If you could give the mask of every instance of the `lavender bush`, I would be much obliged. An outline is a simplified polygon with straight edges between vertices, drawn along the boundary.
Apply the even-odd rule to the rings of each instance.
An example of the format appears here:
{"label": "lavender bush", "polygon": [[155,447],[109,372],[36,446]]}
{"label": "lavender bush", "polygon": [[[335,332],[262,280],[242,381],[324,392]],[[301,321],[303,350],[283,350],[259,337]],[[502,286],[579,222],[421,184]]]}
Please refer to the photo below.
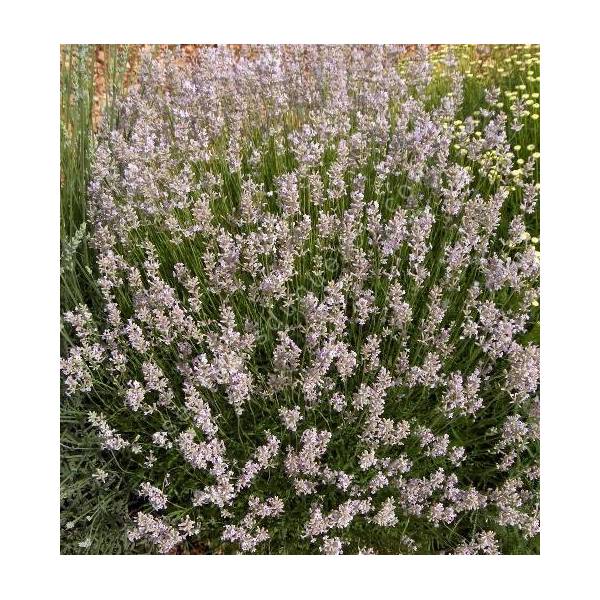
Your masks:
{"label": "lavender bush", "polygon": [[[86,255],[89,259],[78,280],[78,294],[64,295],[63,415],[69,437],[62,454],[81,457],[77,477],[66,467],[63,509],[63,552],[384,553],[498,554],[538,552],[539,528],[539,295],[539,128],[539,55],[537,47],[470,47],[280,46],[200,49],[191,61],[176,53],[143,56],[138,81],[117,102],[98,135],[88,189]],[[86,230],[80,228],[64,247],[77,247]],[[72,250],[66,252],[62,268],[73,270]],[[84,512],[74,499],[87,499]]]}

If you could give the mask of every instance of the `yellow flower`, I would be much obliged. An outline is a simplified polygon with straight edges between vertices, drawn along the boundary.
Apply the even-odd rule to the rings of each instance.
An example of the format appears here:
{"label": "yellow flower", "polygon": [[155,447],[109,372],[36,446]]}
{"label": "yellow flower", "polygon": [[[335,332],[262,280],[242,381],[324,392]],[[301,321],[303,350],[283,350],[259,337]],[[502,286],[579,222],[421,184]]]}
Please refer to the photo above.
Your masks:
{"label": "yellow flower", "polygon": [[516,145],[512,148],[517,152],[521,150],[521,145]]}
{"label": "yellow flower", "polygon": [[538,120],[539,118],[539,114],[535,114],[531,115],[531,117],[533,120]]}
{"label": "yellow flower", "polygon": [[535,146],[534,144],[530,144],[527,146],[527,150],[530,152],[534,151],[535,150]]}

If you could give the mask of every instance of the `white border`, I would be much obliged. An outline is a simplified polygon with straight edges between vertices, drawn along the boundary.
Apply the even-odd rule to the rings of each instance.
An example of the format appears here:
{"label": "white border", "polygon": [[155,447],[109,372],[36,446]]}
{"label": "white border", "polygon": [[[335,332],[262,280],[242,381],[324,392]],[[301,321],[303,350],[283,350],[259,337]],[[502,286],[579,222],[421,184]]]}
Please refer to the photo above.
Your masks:
{"label": "white border", "polygon": [[[3,8],[2,63],[2,223],[3,425],[3,547],[10,559],[2,562],[5,588],[11,585],[17,593],[5,597],[118,598],[151,593],[152,597],[176,597],[180,593],[217,597],[373,597],[413,595],[418,598],[483,596],[489,598],[558,595],[590,597],[598,536],[597,493],[598,365],[597,275],[598,271],[597,113],[598,93],[594,20],[585,2],[562,3],[510,1],[487,4],[480,2],[316,2],[181,2],[172,0],[136,2],[105,0],[89,6],[79,2],[22,3]],[[58,44],[75,42],[132,43],[267,42],[542,43],[542,556],[536,557],[59,557],[57,513],[58,499],[58,189]]]}

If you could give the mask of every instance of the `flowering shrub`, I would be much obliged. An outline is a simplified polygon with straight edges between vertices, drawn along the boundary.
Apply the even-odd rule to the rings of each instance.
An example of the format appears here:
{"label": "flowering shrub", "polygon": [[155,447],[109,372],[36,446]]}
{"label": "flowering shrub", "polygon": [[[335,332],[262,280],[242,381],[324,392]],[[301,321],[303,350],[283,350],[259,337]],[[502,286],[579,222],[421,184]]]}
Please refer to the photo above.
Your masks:
{"label": "flowering shrub", "polygon": [[61,364],[66,401],[77,405],[98,445],[98,460],[89,462],[90,493],[102,498],[118,491],[128,498],[121,517],[129,551],[183,552],[201,545],[207,552],[306,553],[420,553],[481,554],[536,552],[538,530],[539,349],[537,343],[539,268],[538,152],[539,61],[536,47],[418,48],[355,46],[283,46],[201,49],[191,62],[175,54],[143,58],[138,83],[118,101],[116,124],[106,121],[99,135],[89,189],[88,226],[94,257],[87,302],[70,307],[63,315],[67,342]]}

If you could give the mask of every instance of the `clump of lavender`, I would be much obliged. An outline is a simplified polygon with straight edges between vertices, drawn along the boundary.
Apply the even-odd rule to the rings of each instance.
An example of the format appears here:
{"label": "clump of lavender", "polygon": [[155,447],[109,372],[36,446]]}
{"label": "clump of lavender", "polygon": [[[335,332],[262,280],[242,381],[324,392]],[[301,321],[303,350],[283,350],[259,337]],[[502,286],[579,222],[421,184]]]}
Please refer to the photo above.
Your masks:
{"label": "clump of lavender", "polygon": [[[124,519],[131,551],[180,552],[200,547],[217,552],[350,554],[397,553],[492,554],[515,551],[509,542],[516,534],[531,552],[538,533],[539,350],[535,333],[539,318],[538,177],[537,149],[538,51],[536,47],[416,49],[391,46],[255,46],[236,52],[224,47],[199,49],[192,61],[171,53],[142,59],[138,82],[117,103],[118,120],[104,123],[98,141],[89,189],[89,242],[95,255],[93,298],[64,310],[63,323],[68,339],[61,363],[65,396],[87,408],[87,422],[103,461],[88,473],[99,495],[117,485],[131,497]],[[512,88],[512,79],[493,66],[507,60],[525,83]]]}

